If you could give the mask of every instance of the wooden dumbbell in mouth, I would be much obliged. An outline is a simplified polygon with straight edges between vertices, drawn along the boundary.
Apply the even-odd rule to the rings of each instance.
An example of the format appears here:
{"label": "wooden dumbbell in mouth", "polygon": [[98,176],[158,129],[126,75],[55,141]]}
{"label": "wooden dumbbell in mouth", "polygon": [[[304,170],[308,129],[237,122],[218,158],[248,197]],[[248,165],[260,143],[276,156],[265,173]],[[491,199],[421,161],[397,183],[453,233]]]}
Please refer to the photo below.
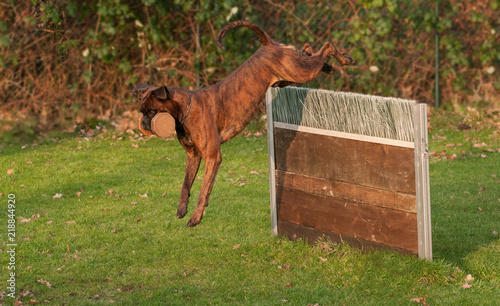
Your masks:
{"label": "wooden dumbbell in mouth", "polygon": [[151,123],[151,131],[145,130],[142,126],[143,115],[141,114],[138,118],[138,128],[144,135],[148,136],[153,134],[159,137],[163,138],[167,138],[175,133],[175,120],[170,114],[166,113],[158,113],[152,118]]}

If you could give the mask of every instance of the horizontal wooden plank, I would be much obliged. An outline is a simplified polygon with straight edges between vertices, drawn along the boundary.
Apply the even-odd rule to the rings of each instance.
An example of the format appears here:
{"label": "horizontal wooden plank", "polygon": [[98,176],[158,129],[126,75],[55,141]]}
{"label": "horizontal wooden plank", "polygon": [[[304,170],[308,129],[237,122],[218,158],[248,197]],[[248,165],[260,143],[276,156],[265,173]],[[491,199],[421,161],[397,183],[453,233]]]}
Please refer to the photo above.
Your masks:
{"label": "horizontal wooden plank", "polygon": [[325,196],[314,195],[301,191],[278,187],[276,191],[278,211],[278,221],[283,221],[338,234],[392,246],[418,253],[417,221],[416,214],[403,211],[367,205]]}
{"label": "horizontal wooden plank", "polygon": [[342,182],[329,180],[321,178],[317,178],[295,173],[280,171],[276,171],[276,182],[277,186],[289,189],[299,190],[308,193],[338,198],[354,202],[401,210],[416,213],[416,198],[415,194],[409,194],[383,189],[378,189],[370,187]]}
{"label": "horizontal wooden plank", "polygon": [[321,178],[388,190],[393,190],[404,193],[415,194],[415,182],[414,149],[399,147],[355,140],[340,138],[294,131],[285,129],[275,128],[274,130],[276,167],[278,170],[303,174],[308,176]]}
{"label": "horizontal wooden plank", "polygon": [[330,130],[320,129],[279,122],[274,122],[274,127],[278,128],[291,130],[296,131],[329,136],[363,141],[402,147],[413,149],[414,147],[414,142],[390,139],[357,134],[348,133]]}
{"label": "horizontal wooden plank", "polygon": [[349,236],[320,230],[315,228],[311,228],[287,222],[283,221],[278,221],[278,232],[279,234],[287,237],[292,240],[303,239],[310,244],[314,244],[321,238],[328,237],[332,241],[338,243],[348,243],[350,246],[360,248],[364,250],[377,249],[387,249],[396,251],[405,254],[412,254],[417,255],[414,252],[407,250],[394,247],[391,246],[355,238]]}

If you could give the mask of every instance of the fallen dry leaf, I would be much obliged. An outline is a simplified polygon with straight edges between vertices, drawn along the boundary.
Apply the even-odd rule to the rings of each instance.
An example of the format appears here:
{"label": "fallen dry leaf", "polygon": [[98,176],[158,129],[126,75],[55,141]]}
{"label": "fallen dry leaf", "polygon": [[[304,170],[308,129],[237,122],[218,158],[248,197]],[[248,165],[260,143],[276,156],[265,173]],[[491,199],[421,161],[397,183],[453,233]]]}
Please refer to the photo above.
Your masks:
{"label": "fallen dry leaf", "polygon": [[31,221],[31,218],[25,218],[21,217],[20,223],[26,223]]}
{"label": "fallen dry leaf", "polygon": [[42,279],[40,279],[36,281],[38,282],[45,285],[50,288],[51,288],[51,286],[50,282],[46,281]]}
{"label": "fallen dry leaf", "polygon": [[282,266],[278,266],[278,269],[287,270],[291,269],[290,268],[290,265],[288,264],[286,264]]}
{"label": "fallen dry leaf", "polygon": [[464,123],[457,125],[457,129],[461,131],[466,130],[471,130],[472,128],[471,126]]}
{"label": "fallen dry leaf", "polygon": [[8,169],[7,172],[8,175],[12,175],[14,172],[14,170],[12,169]]}
{"label": "fallen dry leaf", "polygon": [[146,192],[144,195],[139,194],[139,197],[144,198],[148,198],[148,196]]}
{"label": "fallen dry leaf", "polygon": [[236,244],[238,245],[233,246],[232,250],[235,250],[240,248],[241,244]]}
{"label": "fallen dry leaf", "polygon": [[500,234],[496,231],[494,231],[493,230],[492,235],[496,236]]}
{"label": "fallen dry leaf", "polygon": [[80,197],[81,193],[82,192],[77,192],[76,195],[78,197]]}
{"label": "fallen dry leaf", "polygon": [[435,134],[431,137],[434,139],[446,140],[447,138],[446,136],[442,136],[436,133],[437,134]]}
{"label": "fallen dry leaf", "polygon": [[474,280],[475,278],[471,276],[473,275],[469,274],[468,274],[464,280],[468,282]]}
{"label": "fallen dry leaf", "polygon": [[60,193],[56,193],[53,197],[53,199],[54,199],[60,198],[64,195]]}
{"label": "fallen dry leaf", "polygon": [[471,153],[473,152],[469,152],[469,154],[470,156],[475,157],[487,158],[487,155],[483,154],[476,154],[478,155]]}
{"label": "fallen dry leaf", "polygon": [[66,221],[65,223],[69,225],[70,224],[76,224],[76,221],[72,220],[73,221]]}
{"label": "fallen dry leaf", "polygon": [[411,302],[422,303],[423,305],[427,305],[426,302],[426,301],[425,297],[421,297],[423,298],[414,298],[409,301]]}
{"label": "fallen dry leaf", "polygon": [[466,284],[462,285],[462,288],[467,289],[471,288],[473,286],[471,284],[465,283]]}
{"label": "fallen dry leaf", "polygon": [[139,203],[135,202],[131,202],[132,205],[137,205]]}
{"label": "fallen dry leaf", "polygon": [[63,266],[60,266],[62,267],[55,269],[58,271],[62,270],[65,266],[64,264]]}
{"label": "fallen dry leaf", "polygon": [[327,258],[319,257],[319,258],[322,262],[326,262],[327,260]]}
{"label": "fallen dry leaf", "polygon": [[259,172],[255,171],[251,171],[250,174],[257,175],[259,175]]}
{"label": "fallen dry leaf", "polygon": [[248,181],[244,178],[241,178],[240,181],[239,186],[241,187],[245,185]]}

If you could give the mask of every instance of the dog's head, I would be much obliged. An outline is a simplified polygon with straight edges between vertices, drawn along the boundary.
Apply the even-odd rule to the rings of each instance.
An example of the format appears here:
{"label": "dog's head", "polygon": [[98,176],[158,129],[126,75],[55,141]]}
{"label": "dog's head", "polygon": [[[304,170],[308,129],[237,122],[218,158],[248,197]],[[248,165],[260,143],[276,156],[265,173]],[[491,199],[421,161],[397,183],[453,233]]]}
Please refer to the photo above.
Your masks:
{"label": "dog's head", "polygon": [[142,119],[141,125],[144,130],[151,131],[151,121],[155,115],[161,112],[168,112],[175,117],[172,113],[172,107],[173,102],[170,98],[169,92],[166,86],[155,87],[144,83],[139,83],[131,92],[142,92],[142,97],[140,98],[141,104],[140,112],[143,114]]}

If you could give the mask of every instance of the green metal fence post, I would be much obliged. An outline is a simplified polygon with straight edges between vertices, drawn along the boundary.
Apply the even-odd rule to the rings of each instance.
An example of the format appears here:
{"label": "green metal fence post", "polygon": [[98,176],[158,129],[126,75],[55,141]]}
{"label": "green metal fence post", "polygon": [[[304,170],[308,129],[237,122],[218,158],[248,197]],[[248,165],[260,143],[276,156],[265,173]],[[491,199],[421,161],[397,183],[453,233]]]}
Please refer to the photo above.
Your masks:
{"label": "green metal fence post", "polygon": [[435,26],[435,107],[438,108],[440,104],[440,97],[439,78],[439,30],[438,26],[439,20],[439,5],[440,1],[436,1],[435,9],[436,13]]}

